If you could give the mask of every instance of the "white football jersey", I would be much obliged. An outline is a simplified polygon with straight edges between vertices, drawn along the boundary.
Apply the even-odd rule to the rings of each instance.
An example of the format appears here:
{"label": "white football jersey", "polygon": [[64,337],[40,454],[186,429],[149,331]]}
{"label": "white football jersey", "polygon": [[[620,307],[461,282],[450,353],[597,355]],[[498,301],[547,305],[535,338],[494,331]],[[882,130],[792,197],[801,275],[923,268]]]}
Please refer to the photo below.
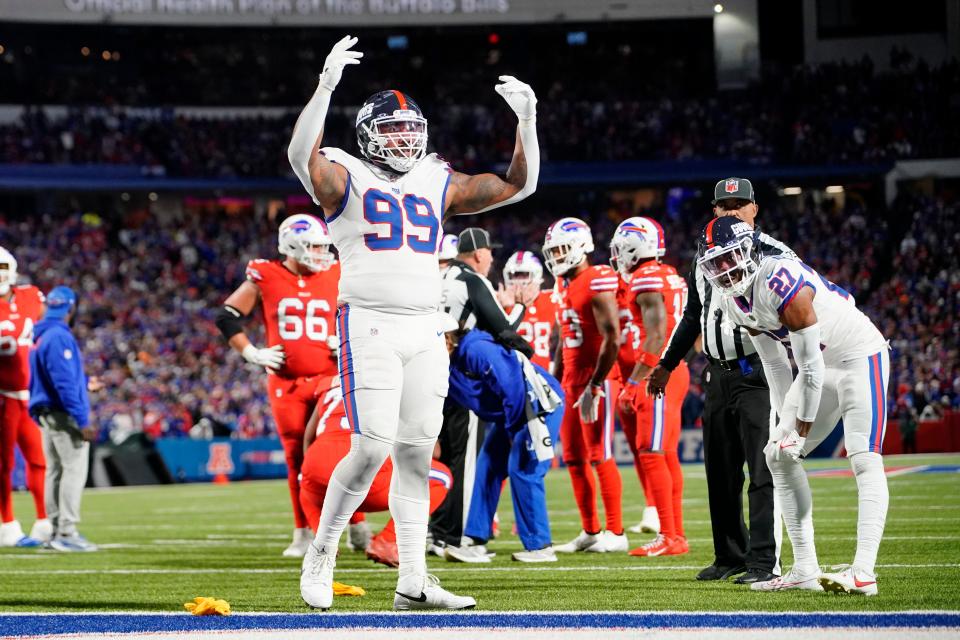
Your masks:
{"label": "white football jersey", "polygon": [[337,148],[325,147],[321,151],[327,159],[345,167],[349,175],[344,199],[339,208],[326,218],[329,232],[338,251],[341,264],[339,303],[387,312],[406,314],[425,314],[437,311],[441,300],[441,281],[437,253],[442,234],[442,220],[447,188],[452,171],[447,163],[435,154],[426,155],[411,171],[393,178],[386,172]]}
{"label": "white football jersey", "polygon": [[763,259],[749,291],[745,295],[733,298],[724,296],[721,303],[725,315],[735,324],[759,331],[783,342],[789,348],[789,335],[779,318],[781,312],[805,285],[815,290],[814,307],[821,333],[821,346],[825,363],[831,365],[873,355],[886,347],[886,340],[868,317],[857,308],[853,296],[817,273],[810,267],[794,258],[779,256],[771,256]]}

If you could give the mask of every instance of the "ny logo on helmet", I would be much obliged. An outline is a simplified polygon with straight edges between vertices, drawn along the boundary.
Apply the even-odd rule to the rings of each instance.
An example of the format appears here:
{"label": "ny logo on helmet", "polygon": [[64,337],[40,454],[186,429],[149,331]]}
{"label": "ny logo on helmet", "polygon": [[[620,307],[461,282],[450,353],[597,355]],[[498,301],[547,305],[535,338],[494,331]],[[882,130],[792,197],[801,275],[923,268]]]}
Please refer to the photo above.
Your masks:
{"label": "ny logo on helmet", "polygon": [[725,183],[725,193],[736,193],[739,189],[739,180],[735,179],[728,179]]}

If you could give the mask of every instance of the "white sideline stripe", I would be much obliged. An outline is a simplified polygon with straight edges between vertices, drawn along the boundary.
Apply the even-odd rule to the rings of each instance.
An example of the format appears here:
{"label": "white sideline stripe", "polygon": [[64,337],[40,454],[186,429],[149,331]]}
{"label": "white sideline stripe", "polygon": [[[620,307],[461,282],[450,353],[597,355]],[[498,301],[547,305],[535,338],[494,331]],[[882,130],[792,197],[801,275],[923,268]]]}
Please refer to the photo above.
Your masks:
{"label": "white sideline stripe", "polygon": [[[667,616],[671,615],[697,617],[709,616],[732,617],[758,615],[781,616],[810,616],[845,617],[853,615],[888,617],[913,614],[934,615],[949,615],[960,614],[960,610],[916,609],[889,611],[837,611],[787,610],[781,611],[759,610],[716,611],[704,610],[551,610],[538,610],[485,611],[481,610],[459,611],[417,611],[415,615],[444,617],[460,615],[472,617],[519,617],[530,615],[644,615]],[[122,610],[116,611],[64,612],[0,612],[2,616],[21,617],[101,616],[115,616],[138,617],[145,614],[182,617],[184,612],[165,610],[152,611],[148,610]],[[299,616],[320,615],[324,618],[333,617],[355,617],[364,612],[330,611],[321,614],[269,611],[231,612],[230,617],[259,616]],[[373,615],[403,618],[412,615],[406,612],[386,611],[370,611]]]}
{"label": "white sideline stripe", "polygon": [[[295,574],[298,570],[297,566],[282,569],[274,568],[251,569],[80,569],[46,570],[5,570],[4,575],[81,575],[104,574],[120,575],[183,574]],[[461,565],[454,567],[429,567],[430,573],[445,572],[455,572],[459,573],[473,571],[502,572],[507,571],[544,572],[605,571],[654,571],[695,570],[702,569],[703,565],[665,565],[645,566],[641,565],[617,567],[609,566],[564,566],[560,567],[502,566],[478,567]],[[876,568],[932,568],[941,569],[945,568],[960,569],[960,563],[944,563],[940,564],[877,564]],[[386,575],[390,574],[389,568],[344,568],[338,573],[343,574],[372,573]]]}

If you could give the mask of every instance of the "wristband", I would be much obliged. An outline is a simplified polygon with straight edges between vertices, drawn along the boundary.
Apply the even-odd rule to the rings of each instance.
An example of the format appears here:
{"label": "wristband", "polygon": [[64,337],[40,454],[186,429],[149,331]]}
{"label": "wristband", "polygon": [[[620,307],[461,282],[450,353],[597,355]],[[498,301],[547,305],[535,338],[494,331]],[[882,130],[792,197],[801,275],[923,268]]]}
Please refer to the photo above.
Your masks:
{"label": "wristband", "polygon": [[640,382],[636,381],[631,378],[627,378],[627,385],[631,386],[635,386],[640,384]]}
{"label": "wristband", "polygon": [[659,363],[659,356],[649,352],[641,351],[638,360],[643,365],[651,368],[655,368]]}

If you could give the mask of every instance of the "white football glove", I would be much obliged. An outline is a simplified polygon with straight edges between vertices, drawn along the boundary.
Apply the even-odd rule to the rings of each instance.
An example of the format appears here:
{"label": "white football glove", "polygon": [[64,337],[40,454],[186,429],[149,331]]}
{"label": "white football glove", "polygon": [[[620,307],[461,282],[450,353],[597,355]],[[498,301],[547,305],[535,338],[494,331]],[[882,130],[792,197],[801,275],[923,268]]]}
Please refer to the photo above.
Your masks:
{"label": "white football glove", "polygon": [[574,403],[573,408],[579,408],[580,420],[585,423],[592,423],[597,421],[599,414],[599,403],[601,398],[605,397],[603,390],[588,384],[578,400]]}
{"label": "white football glove", "polygon": [[771,452],[775,460],[780,460],[781,456],[786,455],[799,462],[806,453],[803,448],[805,443],[806,438],[799,435],[795,430],[791,430],[783,438],[778,441],[772,441],[767,444],[765,451]]}
{"label": "white football glove", "polygon": [[284,365],[286,356],[284,352],[284,348],[282,344],[275,345],[271,347],[259,349],[252,344],[248,344],[243,350],[241,355],[244,359],[253,364],[275,371],[279,370]]}
{"label": "white football glove", "polygon": [[321,86],[332,92],[340,81],[344,67],[349,64],[358,64],[363,56],[363,52],[351,51],[350,48],[356,44],[358,39],[352,36],[345,36],[333,46],[325,60],[323,70],[319,77]]}
{"label": "white football glove", "polygon": [[502,83],[495,86],[495,90],[505,99],[510,107],[521,121],[533,119],[536,115],[536,107],[537,99],[532,88],[527,84],[518,80],[514,76],[503,75],[498,78]]}

